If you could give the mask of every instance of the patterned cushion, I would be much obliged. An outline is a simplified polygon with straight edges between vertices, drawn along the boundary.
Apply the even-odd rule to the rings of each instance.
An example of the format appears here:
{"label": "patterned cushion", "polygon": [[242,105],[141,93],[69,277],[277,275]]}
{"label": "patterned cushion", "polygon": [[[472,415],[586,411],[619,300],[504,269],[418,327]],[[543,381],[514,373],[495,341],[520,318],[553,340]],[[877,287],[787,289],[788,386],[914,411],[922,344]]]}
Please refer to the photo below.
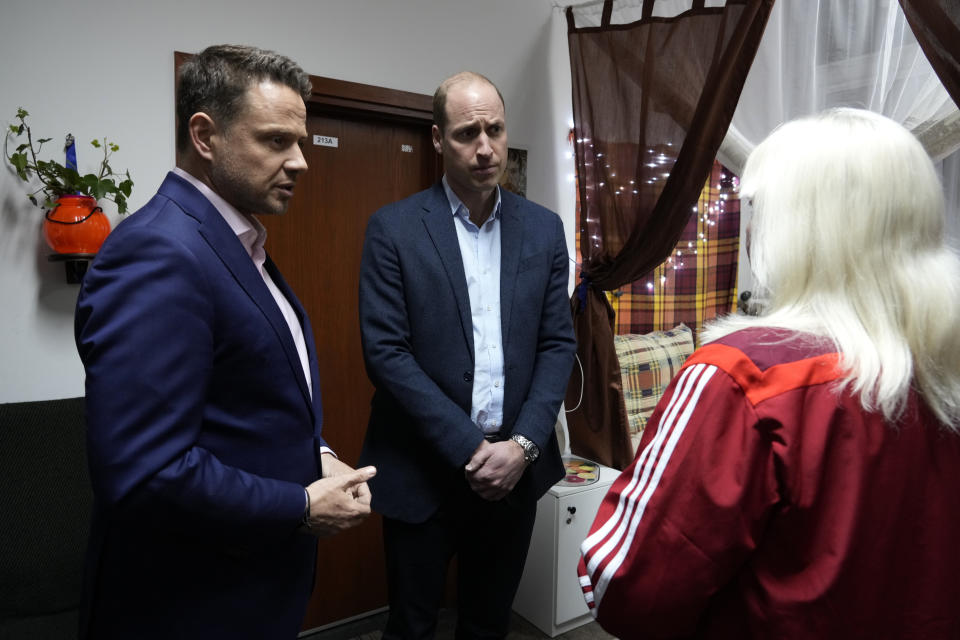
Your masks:
{"label": "patterned cushion", "polygon": [[667,331],[657,331],[646,334],[615,335],[615,346],[621,369],[621,375],[630,434],[640,434],[670,381],[679,370],[688,356],[692,354],[694,347],[692,330],[682,323]]}

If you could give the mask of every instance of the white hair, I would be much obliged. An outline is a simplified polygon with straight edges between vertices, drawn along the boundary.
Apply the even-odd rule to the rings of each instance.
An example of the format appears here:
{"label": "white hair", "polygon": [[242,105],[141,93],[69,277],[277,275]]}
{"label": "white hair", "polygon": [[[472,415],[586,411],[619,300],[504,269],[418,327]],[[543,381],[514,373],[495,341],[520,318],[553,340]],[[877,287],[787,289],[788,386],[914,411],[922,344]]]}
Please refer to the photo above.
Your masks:
{"label": "white hair", "polygon": [[960,259],[944,242],[944,204],[941,186],[931,160],[917,140],[901,126],[880,115],[858,109],[836,109],[781,125],[748,157],[741,183],[741,199],[751,199],[754,212],[747,235],[751,269],[766,307],[759,317],[727,316],[704,329],[703,340],[712,340],[747,326],[774,326],[816,334],[834,341],[846,375],[841,383],[858,396],[865,411],[879,411],[892,423],[903,413],[912,384],[944,426],[960,432]]}

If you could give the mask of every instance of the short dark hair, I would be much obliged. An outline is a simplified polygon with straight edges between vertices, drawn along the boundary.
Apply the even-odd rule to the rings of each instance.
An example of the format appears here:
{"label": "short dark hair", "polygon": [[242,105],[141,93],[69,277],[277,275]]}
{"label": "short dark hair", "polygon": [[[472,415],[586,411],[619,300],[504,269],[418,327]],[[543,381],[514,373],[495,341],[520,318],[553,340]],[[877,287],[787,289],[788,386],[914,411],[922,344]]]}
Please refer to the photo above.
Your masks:
{"label": "short dark hair", "polygon": [[247,89],[252,85],[263,80],[268,80],[288,86],[295,91],[306,101],[312,93],[312,86],[308,75],[291,59],[272,51],[241,45],[213,45],[193,56],[181,66],[179,71],[176,106],[177,148],[181,151],[186,150],[189,139],[188,122],[195,113],[204,112],[222,127],[228,127],[242,110]]}
{"label": "short dark hair", "polygon": [[470,71],[462,71],[444,80],[439,86],[435,92],[433,98],[433,118],[434,122],[442,133],[447,125],[446,102],[449,89],[453,86],[464,82],[477,81],[484,82],[494,88],[498,96],[505,111],[505,102],[501,93],[494,83],[484,76],[478,73]]}

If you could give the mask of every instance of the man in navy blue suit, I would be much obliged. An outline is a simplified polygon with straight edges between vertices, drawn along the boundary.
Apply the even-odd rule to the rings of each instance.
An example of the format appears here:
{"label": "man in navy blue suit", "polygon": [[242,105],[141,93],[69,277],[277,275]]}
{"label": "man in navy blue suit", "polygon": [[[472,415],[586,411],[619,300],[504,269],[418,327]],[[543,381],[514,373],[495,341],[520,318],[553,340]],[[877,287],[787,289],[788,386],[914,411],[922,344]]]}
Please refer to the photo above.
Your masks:
{"label": "man in navy blue suit", "polygon": [[377,211],[368,223],[360,276],[360,319],[367,372],[376,388],[361,463],[378,465],[379,474],[371,483],[374,510],[383,515],[390,612],[384,638],[432,638],[450,559],[458,557],[458,638],[505,638],[512,604],[523,569],[540,495],[564,475],[554,428],[576,350],[567,295],[569,265],[562,223],[556,214],[498,187],[507,161],[507,136],[503,98],[489,79],[466,71],[445,80],[434,95],[433,143],[443,162],[444,178],[431,188]]}
{"label": "man in navy blue suit", "polygon": [[284,213],[299,175],[308,168],[300,148],[307,136],[305,99],[311,92],[309,77],[292,61],[273,52],[227,45],[207,48],[181,67],[177,104],[179,162],[150,201],[110,234],[84,279],[77,306],[76,340],[86,371],[88,452],[95,502],[81,617],[81,636],[99,639],[296,638],[314,582],[316,538],[356,525],[370,512],[369,468],[356,471],[337,459],[321,436],[322,417],[316,356],[310,324],[304,310],[263,248],[266,232],[254,215]]}

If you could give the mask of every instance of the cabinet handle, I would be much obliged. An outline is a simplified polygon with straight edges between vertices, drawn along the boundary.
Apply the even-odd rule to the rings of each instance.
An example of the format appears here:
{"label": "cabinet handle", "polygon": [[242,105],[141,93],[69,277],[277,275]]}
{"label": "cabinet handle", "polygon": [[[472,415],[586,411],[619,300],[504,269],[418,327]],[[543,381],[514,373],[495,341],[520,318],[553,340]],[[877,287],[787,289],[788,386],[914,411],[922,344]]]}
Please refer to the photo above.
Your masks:
{"label": "cabinet handle", "polygon": [[573,515],[575,514],[577,509],[576,508],[575,506],[568,506],[567,509],[570,514]]}

